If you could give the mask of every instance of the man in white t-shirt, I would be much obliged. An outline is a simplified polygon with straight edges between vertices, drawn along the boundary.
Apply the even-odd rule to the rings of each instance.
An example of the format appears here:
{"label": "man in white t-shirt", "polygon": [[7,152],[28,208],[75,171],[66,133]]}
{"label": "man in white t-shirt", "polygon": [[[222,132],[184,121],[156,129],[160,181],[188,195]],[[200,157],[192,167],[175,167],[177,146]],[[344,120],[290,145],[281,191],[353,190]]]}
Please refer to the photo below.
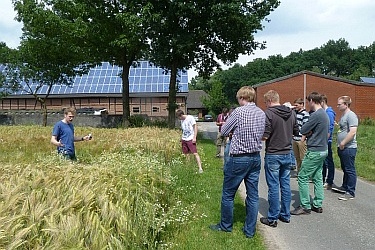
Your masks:
{"label": "man in white t-shirt", "polygon": [[196,139],[198,131],[197,125],[195,120],[193,116],[189,115],[185,115],[183,111],[181,110],[177,110],[176,115],[179,120],[181,120],[181,127],[183,132],[182,135],[181,143],[182,147],[182,151],[185,155],[189,154],[193,154],[195,156],[199,169],[198,168],[199,173],[203,173],[203,170],[201,165],[201,161],[198,153],[197,152],[196,143]]}

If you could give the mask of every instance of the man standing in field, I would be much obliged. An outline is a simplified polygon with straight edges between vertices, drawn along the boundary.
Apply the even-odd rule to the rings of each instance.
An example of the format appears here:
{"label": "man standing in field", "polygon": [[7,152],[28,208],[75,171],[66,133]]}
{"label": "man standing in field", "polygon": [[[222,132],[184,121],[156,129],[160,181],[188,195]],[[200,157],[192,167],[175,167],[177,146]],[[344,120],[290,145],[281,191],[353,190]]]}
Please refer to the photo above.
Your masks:
{"label": "man standing in field", "polygon": [[355,191],[357,178],[355,166],[355,160],[357,149],[357,144],[356,135],[358,124],[358,118],[356,114],[350,109],[351,102],[351,98],[348,96],[342,96],[338,98],[337,105],[342,114],[339,123],[339,130],[337,134],[337,140],[338,146],[337,151],[340,159],[341,167],[344,173],[342,186],[337,188],[331,188],[335,191],[344,193],[343,195],[337,198],[344,201],[351,200],[355,198]]}
{"label": "man standing in field", "polygon": [[[308,102],[311,110],[314,111],[307,122],[302,127],[300,133],[307,137],[307,151],[302,163],[300,171],[298,175],[298,182],[300,198],[300,206],[291,212],[292,215],[297,215],[310,214],[312,210],[318,213],[323,213],[322,204],[324,199],[324,195],[322,173],[322,169],[323,163],[328,154],[328,137],[329,119],[325,111],[321,106],[322,98],[320,94],[316,92],[312,92],[307,97]],[[313,204],[310,203],[309,184],[310,178],[314,184],[314,195]]]}
{"label": "man standing in field", "polygon": [[[291,200],[290,177],[290,172],[292,164],[292,156],[291,152],[292,144],[292,134],[299,134],[298,124],[296,122],[295,112],[288,107],[280,104],[279,94],[273,90],[269,90],[264,96],[264,100],[267,107],[266,113],[265,131],[263,136],[263,140],[266,140],[266,146],[264,162],[265,175],[268,188],[268,196],[269,208],[267,216],[260,218],[260,222],[271,227],[277,227],[277,219],[288,224],[290,221],[290,208]],[[280,190],[281,192],[281,204],[280,201]]]}
{"label": "man standing in field", "polygon": [[181,110],[177,110],[176,113],[177,118],[181,121],[181,127],[183,132],[181,141],[182,149],[183,154],[187,155],[188,154],[192,154],[194,155],[198,165],[198,171],[199,173],[203,173],[203,171],[199,154],[198,154],[196,145],[197,139],[198,130],[196,122],[193,116],[189,115],[185,115],[183,111]]}
{"label": "man standing in field", "polygon": [[57,152],[63,156],[67,159],[75,161],[76,159],[75,151],[74,142],[82,141],[86,141],[91,139],[91,135],[84,136],[82,137],[78,137],[74,136],[74,127],[72,123],[75,116],[76,112],[74,108],[71,107],[64,110],[64,118],[60,121],[55,124],[52,132],[51,143],[57,147]]}
{"label": "man standing in field", "polygon": [[259,202],[258,189],[258,184],[261,165],[260,153],[262,146],[262,138],[265,127],[265,114],[254,102],[256,94],[254,89],[249,86],[243,86],[237,93],[237,97],[240,107],[236,108],[228,118],[226,122],[222,127],[221,131],[224,136],[228,136],[232,132],[232,138],[230,146],[230,154],[229,159],[224,167],[224,176],[222,192],[221,207],[221,220],[219,224],[210,225],[210,229],[214,231],[231,232],[233,225],[233,212],[234,198],[240,184],[244,181],[247,193],[246,202],[246,218],[243,229],[244,234],[249,238],[253,237],[255,233]]}

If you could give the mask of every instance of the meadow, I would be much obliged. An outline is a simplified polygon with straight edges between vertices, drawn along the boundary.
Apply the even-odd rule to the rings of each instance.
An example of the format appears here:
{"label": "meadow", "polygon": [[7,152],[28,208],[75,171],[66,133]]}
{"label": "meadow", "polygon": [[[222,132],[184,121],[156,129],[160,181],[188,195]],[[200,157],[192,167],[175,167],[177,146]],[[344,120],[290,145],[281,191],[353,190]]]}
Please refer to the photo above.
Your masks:
{"label": "meadow", "polygon": [[[246,239],[241,230],[245,216],[244,201],[236,196],[233,233],[212,232],[208,226],[219,221],[222,178],[222,160],[214,157],[216,148],[212,141],[199,138],[198,149],[203,162],[204,174],[198,174],[194,158],[185,158],[180,151],[180,131],[152,127],[123,129],[105,129],[76,127],[76,135],[93,134],[93,140],[88,142],[76,142],[76,150],[78,161],[73,163],[60,158],[56,153],[55,147],[49,143],[52,127],[26,126],[0,126],[0,249],[190,249],[265,249],[262,237],[258,232],[253,239]],[[375,182],[375,126],[370,124],[361,124],[358,130],[358,152],[356,160],[357,173],[361,177]],[[336,167],[340,167],[334,146],[334,158]]]}
{"label": "meadow", "polygon": [[235,206],[238,211],[235,216],[234,232],[230,234],[211,232],[207,225],[218,222],[220,215],[220,202],[222,178],[222,160],[213,157],[215,149],[212,141],[199,139],[198,147],[203,161],[204,173],[198,175],[195,161],[182,156],[180,150],[180,131],[156,128],[104,129],[75,127],[75,135],[93,134],[93,141],[76,143],[77,162],[71,162],[60,158],[56,153],[55,148],[50,142],[52,127],[26,126],[0,126],[0,249],[247,249],[264,249],[261,237],[258,233],[253,239],[246,239],[241,230],[244,218],[244,205],[240,197],[236,198]]}

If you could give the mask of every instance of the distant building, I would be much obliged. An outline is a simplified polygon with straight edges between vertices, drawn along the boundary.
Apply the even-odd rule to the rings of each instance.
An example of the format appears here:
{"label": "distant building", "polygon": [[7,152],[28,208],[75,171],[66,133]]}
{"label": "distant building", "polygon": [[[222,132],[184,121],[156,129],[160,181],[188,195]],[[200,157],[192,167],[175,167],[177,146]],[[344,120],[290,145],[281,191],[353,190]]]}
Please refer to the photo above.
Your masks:
{"label": "distant building", "polygon": [[[109,114],[120,115],[123,113],[122,97],[122,81],[120,75],[121,71],[121,67],[113,66],[107,62],[103,62],[102,65],[90,69],[89,73],[85,75],[75,77],[74,82],[72,86],[58,85],[54,85],[47,100],[47,109],[59,111],[65,107],[72,106],[79,110],[92,110],[107,109]],[[139,61],[138,67],[131,67],[129,75],[130,87],[129,85],[130,97],[130,110],[131,114],[140,114],[152,117],[164,117],[168,116],[167,106],[168,102],[170,74],[166,74],[162,68],[157,67],[146,61]],[[1,100],[0,101],[0,109],[8,111],[21,110],[40,110],[40,105],[33,96],[26,92],[21,90]],[[178,89],[176,101],[180,108],[186,111],[186,100],[188,93],[188,76],[186,71],[179,71],[178,78]],[[43,86],[37,93],[42,96],[47,93],[47,86]]]}
{"label": "distant building", "polygon": [[375,119],[375,110],[372,106],[375,94],[375,84],[366,82],[353,81],[345,79],[321,74],[309,71],[303,71],[258,84],[253,86],[256,90],[257,94],[256,104],[260,107],[264,109],[266,108],[263,100],[263,96],[267,91],[272,89],[276,91],[280,94],[280,103],[289,102],[293,103],[295,99],[300,98],[306,99],[306,96],[310,93],[314,91],[325,94],[328,99],[328,105],[332,107],[337,114],[341,114],[340,113],[337,107],[337,98],[344,95],[350,96],[352,100],[351,109],[357,114],[360,119],[369,118]]}
{"label": "distant building", "polygon": [[204,106],[202,101],[204,97],[208,97],[208,95],[205,91],[201,90],[190,90],[187,97],[186,104],[187,108],[187,112],[189,113],[192,111],[198,111],[198,118],[203,118],[204,115],[207,114],[208,111],[207,110]]}

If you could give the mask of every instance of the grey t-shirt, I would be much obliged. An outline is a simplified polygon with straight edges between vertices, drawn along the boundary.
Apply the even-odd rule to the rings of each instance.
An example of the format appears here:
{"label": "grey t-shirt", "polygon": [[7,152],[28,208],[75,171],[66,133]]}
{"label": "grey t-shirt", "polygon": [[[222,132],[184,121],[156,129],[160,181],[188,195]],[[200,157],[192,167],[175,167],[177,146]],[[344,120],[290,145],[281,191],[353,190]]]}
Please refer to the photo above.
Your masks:
{"label": "grey t-shirt", "polygon": [[328,137],[329,119],[327,114],[324,109],[320,108],[311,114],[309,120],[302,126],[301,131],[302,135],[307,135],[307,146],[308,150],[317,152],[318,151],[326,151],[328,148]]}
{"label": "grey t-shirt", "polygon": [[[347,135],[349,133],[350,127],[358,127],[358,118],[356,114],[352,111],[350,111],[346,113],[340,118],[339,125],[339,130],[337,134],[337,140],[338,146],[341,142]],[[357,148],[357,145],[356,136],[355,134],[354,138],[345,145],[345,148]]]}

